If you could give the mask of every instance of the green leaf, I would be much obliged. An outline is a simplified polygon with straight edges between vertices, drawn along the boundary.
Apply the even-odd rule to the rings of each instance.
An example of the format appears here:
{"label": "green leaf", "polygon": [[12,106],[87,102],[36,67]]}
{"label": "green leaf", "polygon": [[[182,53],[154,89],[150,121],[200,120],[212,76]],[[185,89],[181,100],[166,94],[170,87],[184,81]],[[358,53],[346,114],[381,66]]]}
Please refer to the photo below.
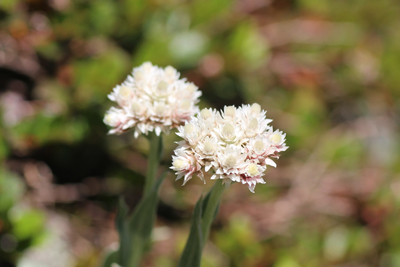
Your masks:
{"label": "green leaf", "polygon": [[126,204],[122,198],[119,200],[118,211],[115,222],[120,239],[120,245],[119,250],[105,257],[102,267],[109,267],[113,263],[117,263],[121,266],[132,267],[138,266],[143,253],[150,241],[151,234],[156,217],[156,210],[159,202],[158,191],[165,177],[168,172],[164,172],[156,182],[151,191],[148,195],[143,197],[136,207],[132,215],[129,217],[129,210]]}
{"label": "green leaf", "polygon": [[163,181],[167,173],[168,172],[164,172],[161,176],[155,183],[150,193],[142,198],[128,222],[131,234],[131,242],[130,257],[129,265],[122,262],[122,266],[128,266],[132,267],[137,266],[141,258],[144,251],[150,240],[151,234],[154,224],[156,217],[156,210],[159,202],[158,193],[159,188]]}
{"label": "green leaf", "polygon": [[203,244],[205,244],[208,237],[211,226],[218,211],[219,207],[220,200],[225,188],[225,185],[221,183],[223,182],[221,181],[216,181],[213,187],[208,194],[206,198],[206,202],[203,206],[202,213],[202,224]]}
{"label": "green leaf", "polygon": [[211,225],[216,216],[218,212],[220,200],[223,192],[224,192],[225,186],[221,181],[216,181],[213,187],[209,192],[204,199],[202,195],[196,204],[192,220],[192,224],[188,240],[185,247],[180,260],[179,267],[189,266],[193,267],[200,266],[201,260],[202,251],[208,237]]}
{"label": "green leaf", "polygon": [[120,241],[120,247],[117,259],[119,264],[122,264],[129,261],[131,244],[131,235],[127,218],[128,218],[128,213],[129,211],[127,206],[125,202],[122,197],[121,197],[119,201],[118,210],[115,223],[116,224],[116,228],[118,232]]}
{"label": "green leaf", "polygon": [[193,215],[192,219],[192,223],[189,236],[185,247],[183,252],[179,263],[179,267],[185,267],[189,266],[194,267],[200,267],[202,251],[203,247],[203,237],[201,225],[202,223],[202,213],[204,201],[202,196],[200,198],[196,204]]}

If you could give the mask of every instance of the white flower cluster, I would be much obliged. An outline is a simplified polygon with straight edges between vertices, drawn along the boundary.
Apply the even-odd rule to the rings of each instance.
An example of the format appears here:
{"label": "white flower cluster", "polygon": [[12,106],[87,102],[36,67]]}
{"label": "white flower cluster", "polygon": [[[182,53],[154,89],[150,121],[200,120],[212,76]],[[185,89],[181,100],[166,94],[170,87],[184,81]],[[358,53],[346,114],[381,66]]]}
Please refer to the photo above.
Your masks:
{"label": "white flower cluster", "polygon": [[244,105],[238,108],[231,106],[225,107],[223,113],[212,109],[204,109],[183,126],[178,127],[178,135],[185,140],[178,142],[179,146],[176,150],[171,169],[176,171],[177,179],[184,177],[183,185],[195,174],[205,182],[204,178],[203,169],[207,172],[211,169],[215,172],[210,179],[224,179],[224,182],[240,182],[247,185],[252,193],[257,183],[265,183],[262,176],[268,165],[276,167],[275,162],[270,158],[279,158],[279,152],[284,151],[288,148],[285,143],[285,135],[281,131],[275,130],[269,124],[272,120],[266,118],[266,111],[261,110],[260,104]]}
{"label": "white flower cluster", "polygon": [[147,134],[153,130],[158,136],[162,132],[169,133],[170,129],[180,126],[198,111],[197,102],[201,93],[194,84],[186,81],[186,79],[179,79],[180,74],[177,70],[170,66],[163,68],[153,66],[149,61],[132,70],[132,75],[128,77],[121,85],[117,85],[109,95],[109,99],[117,103],[119,107],[113,107],[108,110],[104,118],[104,123],[112,127],[109,134],[118,134],[133,128],[135,129],[134,136],[138,137],[140,133]]}

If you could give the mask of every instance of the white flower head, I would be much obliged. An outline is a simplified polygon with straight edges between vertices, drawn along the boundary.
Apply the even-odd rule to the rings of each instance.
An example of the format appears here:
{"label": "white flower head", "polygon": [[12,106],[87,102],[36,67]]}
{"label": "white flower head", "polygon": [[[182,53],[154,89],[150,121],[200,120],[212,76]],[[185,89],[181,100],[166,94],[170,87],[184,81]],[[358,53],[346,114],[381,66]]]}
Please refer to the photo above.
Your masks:
{"label": "white flower head", "polygon": [[133,128],[135,133],[135,137],[153,131],[159,136],[161,132],[168,133],[172,129],[184,124],[184,122],[190,119],[199,110],[197,106],[201,93],[196,86],[185,79],[180,79],[180,74],[177,70],[170,66],[163,68],[153,65],[149,62],[145,62],[141,66],[134,68],[132,72],[121,85],[117,85],[109,95],[108,98],[118,104],[118,110],[122,110],[124,115],[124,119],[119,118],[118,123],[108,115],[115,112],[107,112],[104,122],[113,128],[108,132],[111,134],[118,134]]}
{"label": "white flower head", "polygon": [[177,178],[176,180],[180,179],[180,178],[184,177],[184,181],[183,184],[186,184],[187,181],[190,180],[193,174],[197,174],[202,180],[203,178],[203,174],[201,170],[201,160],[197,158],[195,154],[192,151],[184,149],[185,148],[180,148],[175,151],[175,156],[173,156],[173,162],[171,167],[170,168],[175,171],[176,171]]}
{"label": "white flower head", "polygon": [[221,149],[217,154],[217,165],[214,169],[215,173],[210,179],[224,179],[228,178],[233,181],[240,182],[240,176],[243,171],[245,167],[245,163],[246,157],[243,152],[243,148],[239,146],[232,145],[228,145],[227,147]]}
{"label": "white flower head", "polygon": [[111,107],[106,113],[106,114],[103,121],[106,125],[113,127],[113,129],[109,131],[111,132],[109,133],[113,134],[119,131],[124,131],[128,126],[129,128],[130,123],[133,123],[133,121],[131,122],[128,115],[125,111],[126,110],[115,108],[116,107]]}
{"label": "white flower head", "polygon": [[258,136],[264,133],[268,128],[269,124],[272,120],[266,118],[266,111],[261,110],[261,108],[259,104],[256,103],[250,106],[248,105],[242,107],[242,111],[240,115],[242,116],[241,120],[241,124],[244,130],[245,137],[252,138]]}
{"label": "white flower head", "polygon": [[205,137],[202,141],[198,143],[199,150],[203,156],[204,157],[208,158],[209,157],[213,157],[215,154],[218,147],[218,140],[215,136],[211,134],[211,135]]}
{"label": "white flower head", "polygon": [[193,174],[198,174],[203,180],[203,168],[206,173],[212,169],[214,173],[210,179],[221,179],[225,182],[239,182],[248,186],[252,193],[257,183],[265,183],[262,177],[268,165],[276,168],[276,163],[270,158],[279,158],[278,153],[287,149],[285,142],[285,134],[280,131],[274,131],[269,124],[272,120],[266,118],[266,111],[262,110],[259,104],[245,105],[238,108],[231,106],[226,107],[221,112],[211,109],[203,109],[190,119],[185,126],[179,126],[177,135],[183,138],[175,152],[172,169],[177,171],[178,178],[185,176],[184,183],[191,179]]}
{"label": "white flower head", "polygon": [[265,171],[266,167],[255,163],[249,162],[246,167],[245,169],[245,173],[242,174],[240,182],[247,185],[250,191],[254,193],[254,190],[257,183],[260,183],[265,184],[265,182],[262,177],[263,172]]}

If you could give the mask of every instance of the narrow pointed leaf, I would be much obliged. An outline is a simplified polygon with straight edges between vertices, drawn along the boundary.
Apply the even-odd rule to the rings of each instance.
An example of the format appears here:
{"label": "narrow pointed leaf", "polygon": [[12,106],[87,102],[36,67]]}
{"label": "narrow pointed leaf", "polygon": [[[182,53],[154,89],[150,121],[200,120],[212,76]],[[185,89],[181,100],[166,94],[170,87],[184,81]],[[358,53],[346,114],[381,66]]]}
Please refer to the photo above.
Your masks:
{"label": "narrow pointed leaf", "polygon": [[120,246],[118,256],[118,261],[117,263],[121,265],[129,261],[130,253],[131,241],[130,237],[131,235],[129,227],[128,215],[129,211],[127,206],[125,202],[122,197],[119,200],[118,210],[115,222],[116,226],[119,236],[120,242]]}
{"label": "narrow pointed leaf", "polygon": [[203,245],[205,244],[208,237],[211,226],[218,212],[220,203],[220,200],[225,188],[225,185],[221,183],[223,182],[221,181],[216,181],[214,185],[210,191],[207,195],[202,207],[202,220],[201,224],[203,239]]}
{"label": "narrow pointed leaf", "polygon": [[192,221],[190,232],[186,245],[183,252],[179,263],[179,267],[200,267],[203,245],[203,237],[201,227],[202,217],[203,197],[201,197],[196,204],[193,214]]}
{"label": "narrow pointed leaf", "polygon": [[130,264],[125,266],[133,267],[138,265],[146,246],[149,244],[152,231],[156,217],[156,212],[159,200],[158,196],[158,192],[159,188],[168,172],[164,172],[161,176],[155,183],[153,187],[151,192],[146,196],[144,196],[136,207],[133,214],[129,221],[129,229],[131,233],[131,243],[132,245],[130,251]]}

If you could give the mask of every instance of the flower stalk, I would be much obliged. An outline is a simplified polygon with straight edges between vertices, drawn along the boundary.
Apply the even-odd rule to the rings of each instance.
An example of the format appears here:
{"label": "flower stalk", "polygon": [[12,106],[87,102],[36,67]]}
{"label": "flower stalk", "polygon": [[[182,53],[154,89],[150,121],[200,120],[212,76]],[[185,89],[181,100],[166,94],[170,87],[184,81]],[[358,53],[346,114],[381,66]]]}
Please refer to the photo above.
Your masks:
{"label": "flower stalk", "polygon": [[162,155],[163,146],[162,141],[162,135],[158,136],[153,132],[152,132],[148,134],[149,146],[148,162],[144,190],[144,196],[147,196],[151,191],[155,183],[156,178],[161,159]]}

